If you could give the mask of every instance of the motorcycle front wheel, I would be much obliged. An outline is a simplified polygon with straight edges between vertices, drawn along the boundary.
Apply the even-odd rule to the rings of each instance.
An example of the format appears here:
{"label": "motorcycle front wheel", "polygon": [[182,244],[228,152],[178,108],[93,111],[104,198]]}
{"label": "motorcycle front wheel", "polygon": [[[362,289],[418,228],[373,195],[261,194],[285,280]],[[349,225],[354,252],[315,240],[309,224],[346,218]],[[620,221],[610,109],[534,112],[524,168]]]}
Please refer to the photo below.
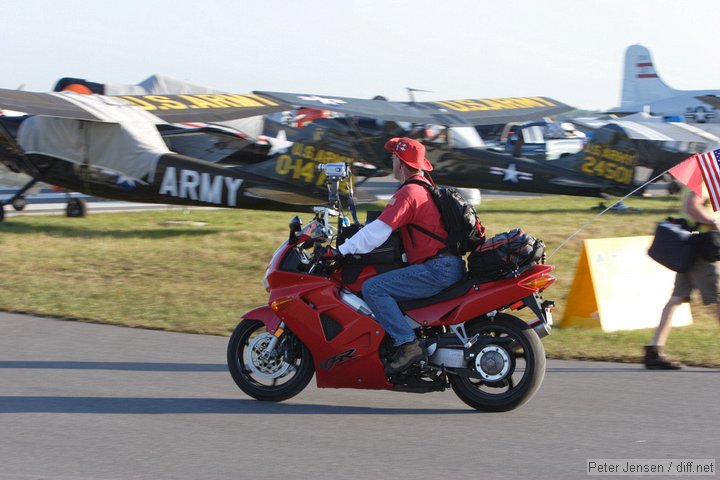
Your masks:
{"label": "motorcycle front wheel", "polygon": [[263,355],[267,346],[273,337],[262,322],[251,320],[243,320],[236,327],[229,341],[227,353],[228,367],[235,382],[242,391],[258,400],[279,402],[295,396],[307,386],[314,373],[313,357],[307,347],[288,330],[282,334],[273,352],[268,356]]}
{"label": "motorcycle front wheel", "polygon": [[460,399],[468,405],[478,410],[499,412],[512,410],[524,404],[536,393],[543,381],[545,372],[545,354],[543,344],[535,331],[524,321],[511,315],[499,313],[491,320],[486,318],[466,327],[469,338],[478,333],[482,336],[496,337],[497,341],[485,346],[482,350],[470,363],[469,368],[477,372],[479,378],[457,375],[448,376],[453,390]]}

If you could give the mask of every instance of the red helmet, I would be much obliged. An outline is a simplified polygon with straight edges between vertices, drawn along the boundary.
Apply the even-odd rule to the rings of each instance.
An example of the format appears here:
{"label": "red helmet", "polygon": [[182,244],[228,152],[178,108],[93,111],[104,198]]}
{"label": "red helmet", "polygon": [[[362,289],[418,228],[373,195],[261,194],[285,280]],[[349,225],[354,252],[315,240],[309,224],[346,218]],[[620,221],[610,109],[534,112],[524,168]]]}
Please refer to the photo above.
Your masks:
{"label": "red helmet", "polygon": [[423,144],[413,139],[405,137],[397,137],[389,140],[385,145],[386,150],[398,156],[399,159],[412,168],[425,171],[433,171],[432,165],[425,157],[425,148]]}

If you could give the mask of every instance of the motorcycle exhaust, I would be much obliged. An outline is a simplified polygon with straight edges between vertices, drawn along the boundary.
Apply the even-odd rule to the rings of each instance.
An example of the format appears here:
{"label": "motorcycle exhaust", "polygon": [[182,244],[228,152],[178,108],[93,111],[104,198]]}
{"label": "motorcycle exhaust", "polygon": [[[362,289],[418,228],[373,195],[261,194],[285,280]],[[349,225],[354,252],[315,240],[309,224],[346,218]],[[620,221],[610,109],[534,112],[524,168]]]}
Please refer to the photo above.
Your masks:
{"label": "motorcycle exhaust", "polygon": [[529,323],[530,326],[538,335],[541,338],[545,337],[549,335],[551,330],[551,326],[549,324],[538,318],[533,321]]}

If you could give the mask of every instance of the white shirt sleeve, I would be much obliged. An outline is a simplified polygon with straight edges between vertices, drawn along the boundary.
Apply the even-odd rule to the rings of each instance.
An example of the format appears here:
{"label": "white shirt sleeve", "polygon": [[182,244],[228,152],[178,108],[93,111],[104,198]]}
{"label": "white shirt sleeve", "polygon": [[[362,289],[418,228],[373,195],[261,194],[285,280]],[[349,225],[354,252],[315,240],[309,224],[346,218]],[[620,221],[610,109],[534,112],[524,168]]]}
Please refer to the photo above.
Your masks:
{"label": "white shirt sleeve", "polygon": [[392,228],[385,223],[379,220],[374,220],[361,229],[352,237],[344,242],[338,249],[343,255],[368,253],[384,243],[390,236],[392,232]]}

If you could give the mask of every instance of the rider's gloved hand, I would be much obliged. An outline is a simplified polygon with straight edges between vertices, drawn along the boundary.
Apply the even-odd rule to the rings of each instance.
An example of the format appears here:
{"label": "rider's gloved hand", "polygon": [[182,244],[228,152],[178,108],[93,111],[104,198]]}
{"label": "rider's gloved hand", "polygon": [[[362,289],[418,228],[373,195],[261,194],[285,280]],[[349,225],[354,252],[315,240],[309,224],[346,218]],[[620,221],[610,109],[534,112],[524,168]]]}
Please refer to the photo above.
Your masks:
{"label": "rider's gloved hand", "polygon": [[328,246],[321,248],[316,254],[316,260],[321,261],[327,263],[334,261],[340,261],[343,257],[339,250],[328,245]]}

